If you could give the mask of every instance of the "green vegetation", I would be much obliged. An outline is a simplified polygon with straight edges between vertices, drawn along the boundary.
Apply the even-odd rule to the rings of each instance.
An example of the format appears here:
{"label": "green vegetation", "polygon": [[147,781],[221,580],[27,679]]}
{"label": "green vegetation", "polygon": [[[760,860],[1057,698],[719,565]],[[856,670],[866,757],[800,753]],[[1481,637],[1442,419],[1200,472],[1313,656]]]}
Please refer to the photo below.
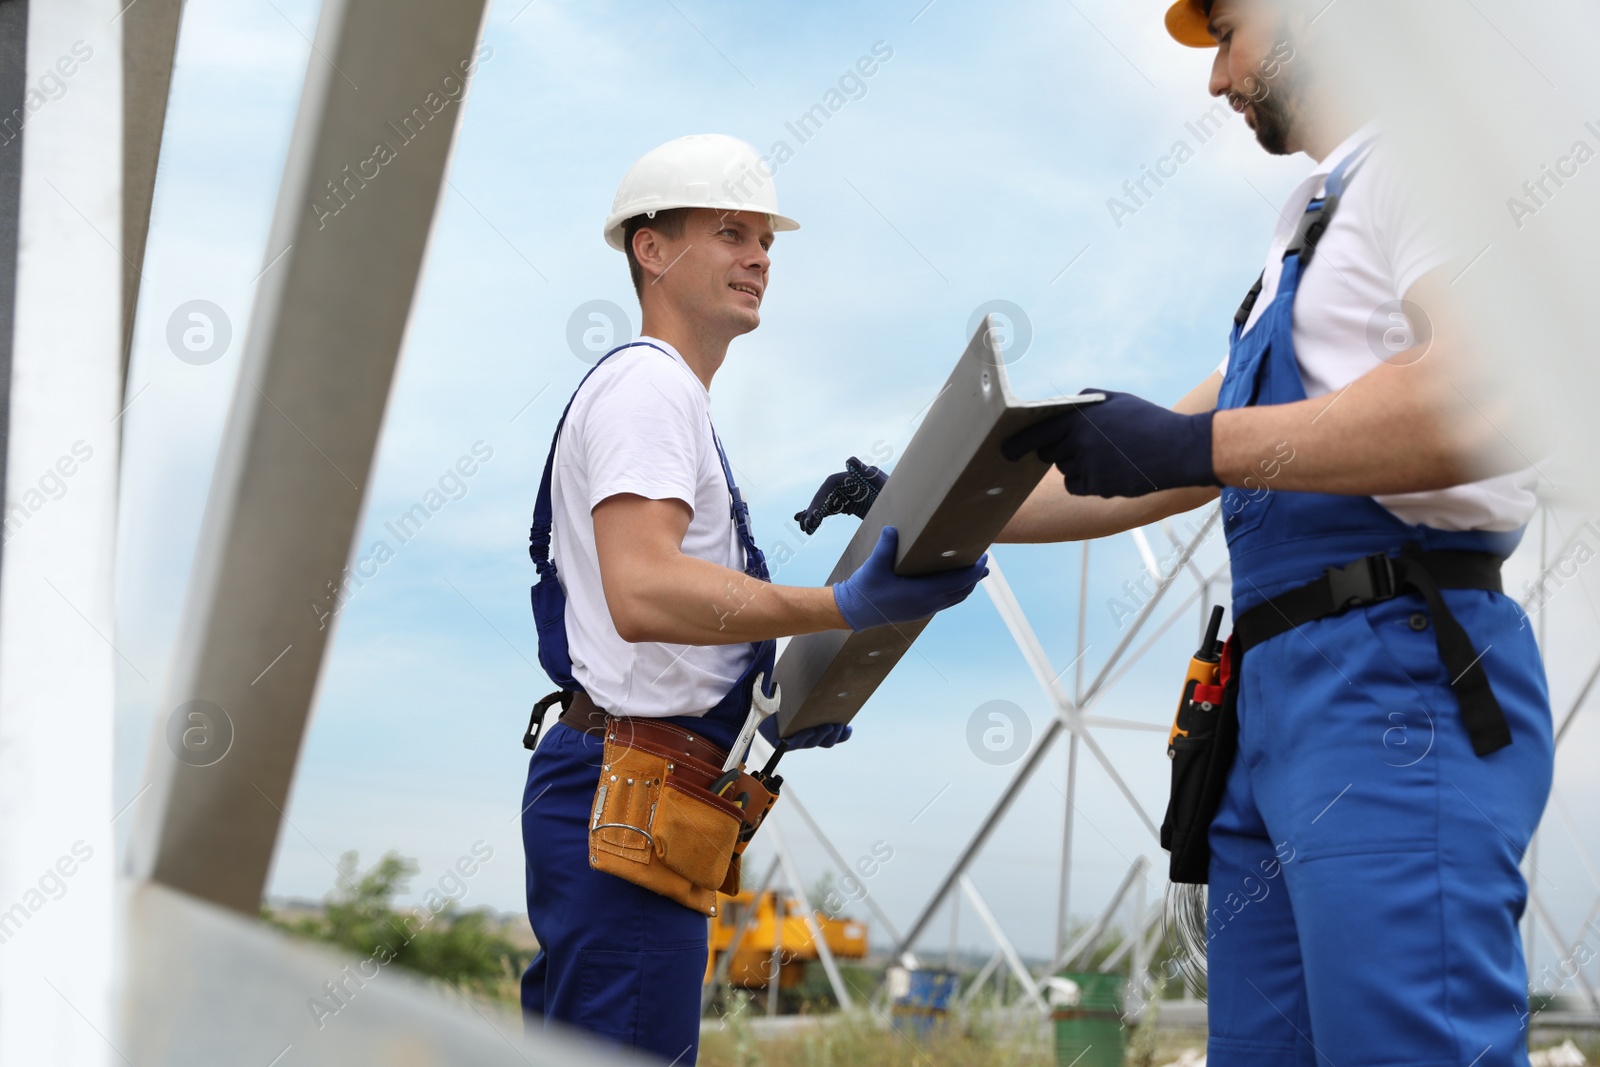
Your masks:
{"label": "green vegetation", "polygon": [[[1009,971],[1002,967],[968,1007],[957,1010],[946,1020],[921,1032],[891,1028],[882,999],[883,965],[840,960],[840,969],[858,1010],[841,1016],[821,964],[808,965],[804,980],[779,996],[779,1012],[817,1017],[814,1024],[772,1029],[761,1023],[767,1003],[764,991],[721,991],[707,1019],[700,1062],[707,1067],[748,1067],[756,1064],[786,1067],[863,1067],[882,1065],[973,1067],[1044,1067],[1057,1063],[1051,1024],[1036,1012],[1016,1005],[1021,993]],[[1182,996],[1184,984],[1173,961],[1180,949],[1165,937],[1155,944],[1145,991],[1152,1002],[1137,1025],[1125,1033],[1128,1067],[1154,1067],[1174,1061],[1184,1048],[1205,1048],[1204,1031],[1157,1029],[1163,1001]],[[1081,968],[1096,971],[1122,944],[1123,936],[1115,930],[1108,932]],[[963,991],[970,989],[976,970],[969,955],[960,961]],[[1131,953],[1124,951],[1113,970],[1128,975]],[[830,887],[825,880],[812,889],[821,899]]]}
{"label": "green vegetation", "polygon": [[1053,1067],[1055,1061],[1049,1035],[1040,1027],[1017,1030],[979,1023],[945,1025],[920,1035],[884,1027],[875,1015],[856,1013],[808,1029],[758,1037],[746,1020],[751,1013],[735,1011],[725,1016],[722,1028],[703,1032],[699,1062],[705,1067],[885,1067],[924,1067],[931,1063],[944,1067]]}
{"label": "green vegetation", "polygon": [[389,851],[368,871],[360,872],[357,853],[348,851],[340,857],[339,876],[320,914],[287,917],[263,906],[262,919],[292,935],[333,944],[364,958],[370,957],[385,965],[396,964],[446,981],[463,991],[508,1004],[517,1003],[519,977],[532,957],[530,952],[511,943],[495,929],[496,917],[489,909],[459,910],[454,901],[445,901],[437,911],[426,907],[394,909],[393,896],[404,891],[419,868],[415,861]]}

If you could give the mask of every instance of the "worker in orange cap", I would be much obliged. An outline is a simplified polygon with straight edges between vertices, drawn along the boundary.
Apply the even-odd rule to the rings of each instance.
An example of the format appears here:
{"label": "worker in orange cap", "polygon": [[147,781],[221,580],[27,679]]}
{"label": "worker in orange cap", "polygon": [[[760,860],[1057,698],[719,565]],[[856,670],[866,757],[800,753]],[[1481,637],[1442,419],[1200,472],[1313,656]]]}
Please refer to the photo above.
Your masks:
{"label": "worker in orange cap", "polygon": [[[1034,450],[1065,474],[1040,485],[999,538],[1010,542],[1082,539],[1138,527],[1220,498],[1232,567],[1234,624],[1225,701],[1207,748],[1184,753],[1193,792],[1175,788],[1167,829],[1174,881],[1210,885],[1206,917],[1211,1067],[1526,1064],[1527,977],[1518,927],[1528,891],[1519,867],[1548,797],[1554,752],[1544,666],[1523,614],[1501,588],[1500,569],[1535,508],[1533,471],[1473,404],[1465,343],[1441,312],[1450,277],[1465,265],[1425,224],[1426,200],[1407,187],[1374,122],[1349,117],[1318,48],[1318,19],[1328,0],[1180,0],[1167,11],[1166,27],[1181,44],[1216,49],[1208,89],[1238,110],[1268,153],[1305,153],[1316,165],[1285,204],[1262,274],[1235,315],[1228,360],[1170,410],[1122,392],[1066,412],[1006,442],[1013,458]],[[1431,336],[1417,309],[1433,309]]]}

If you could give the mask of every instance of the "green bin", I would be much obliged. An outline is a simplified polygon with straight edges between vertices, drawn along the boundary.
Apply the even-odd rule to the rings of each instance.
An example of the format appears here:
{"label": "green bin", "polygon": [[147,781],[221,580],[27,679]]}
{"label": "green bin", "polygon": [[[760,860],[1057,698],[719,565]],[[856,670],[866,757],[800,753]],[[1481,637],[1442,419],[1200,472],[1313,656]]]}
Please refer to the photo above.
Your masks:
{"label": "green bin", "polygon": [[1080,988],[1080,1002],[1074,1006],[1058,1006],[1051,1011],[1055,1034],[1056,1060],[1058,1067],[1125,1067],[1125,1033],[1122,1018],[1122,995],[1125,979],[1120,975],[1096,973],[1065,973],[1060,976],[1071,980]]}

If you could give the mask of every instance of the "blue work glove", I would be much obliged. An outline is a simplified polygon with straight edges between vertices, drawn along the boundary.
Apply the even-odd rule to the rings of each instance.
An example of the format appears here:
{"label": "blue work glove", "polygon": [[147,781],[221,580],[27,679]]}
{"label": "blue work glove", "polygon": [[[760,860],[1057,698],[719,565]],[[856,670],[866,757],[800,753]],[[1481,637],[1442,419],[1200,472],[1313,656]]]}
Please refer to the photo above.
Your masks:
{"label": "blue work glove", "polygon": [[1105,390],[1085,390],[1104,393],[1105,401],[1075,407],[1009,437],[1002,444],[1002,453],[1013,462],[1031,451],[1063,472],[1068,492],[1078,496],[1135,497],[1161,490],[1184,487],[1219,485],[1212,463],[1212,411],[1194,415],[1180,414],[1132,395]]}
{"label": "blue work glove", "polygon": [[826,517],[836,514],[845,513],[864,519],[889,477],[876,466],[866,466],[855,457],[850,457],[846,464],[846,470],[829,476],[821,485],[808,508],[795,514],[794,519],[808,536],[814,534]]}
{"label": "blue work glove", "polygon": [[885,526],[870,556],[851,576],[833,586],[835,601],[846,623],[855,631],[877,626],[926,618],[965,599],[988,573],[986,553],[972,566],[922,577],[902,577],[894,573],[898,541],[896,527]]}
{"label": "blue work glove", "polygon": [[[805,728],[785,739],[789,750],[819,747],[830,748],[849,739],[852,734],[852,727],[847,724],[821,724]],[[779,742],[777,715],[772,715],[760,723],[759,732],[775,747]]]}

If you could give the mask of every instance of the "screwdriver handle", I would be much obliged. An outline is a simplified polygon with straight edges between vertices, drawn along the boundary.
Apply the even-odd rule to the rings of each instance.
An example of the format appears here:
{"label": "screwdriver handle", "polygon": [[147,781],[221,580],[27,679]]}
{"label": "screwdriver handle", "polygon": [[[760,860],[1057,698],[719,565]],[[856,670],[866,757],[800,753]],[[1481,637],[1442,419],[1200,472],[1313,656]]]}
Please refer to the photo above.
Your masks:
{"label": "screwdriver handle", "polygon": [[787,740],[780,739],[771,755],[761,771],[761,777],[770,778],[782,755],[788,750],[789,744]]}

